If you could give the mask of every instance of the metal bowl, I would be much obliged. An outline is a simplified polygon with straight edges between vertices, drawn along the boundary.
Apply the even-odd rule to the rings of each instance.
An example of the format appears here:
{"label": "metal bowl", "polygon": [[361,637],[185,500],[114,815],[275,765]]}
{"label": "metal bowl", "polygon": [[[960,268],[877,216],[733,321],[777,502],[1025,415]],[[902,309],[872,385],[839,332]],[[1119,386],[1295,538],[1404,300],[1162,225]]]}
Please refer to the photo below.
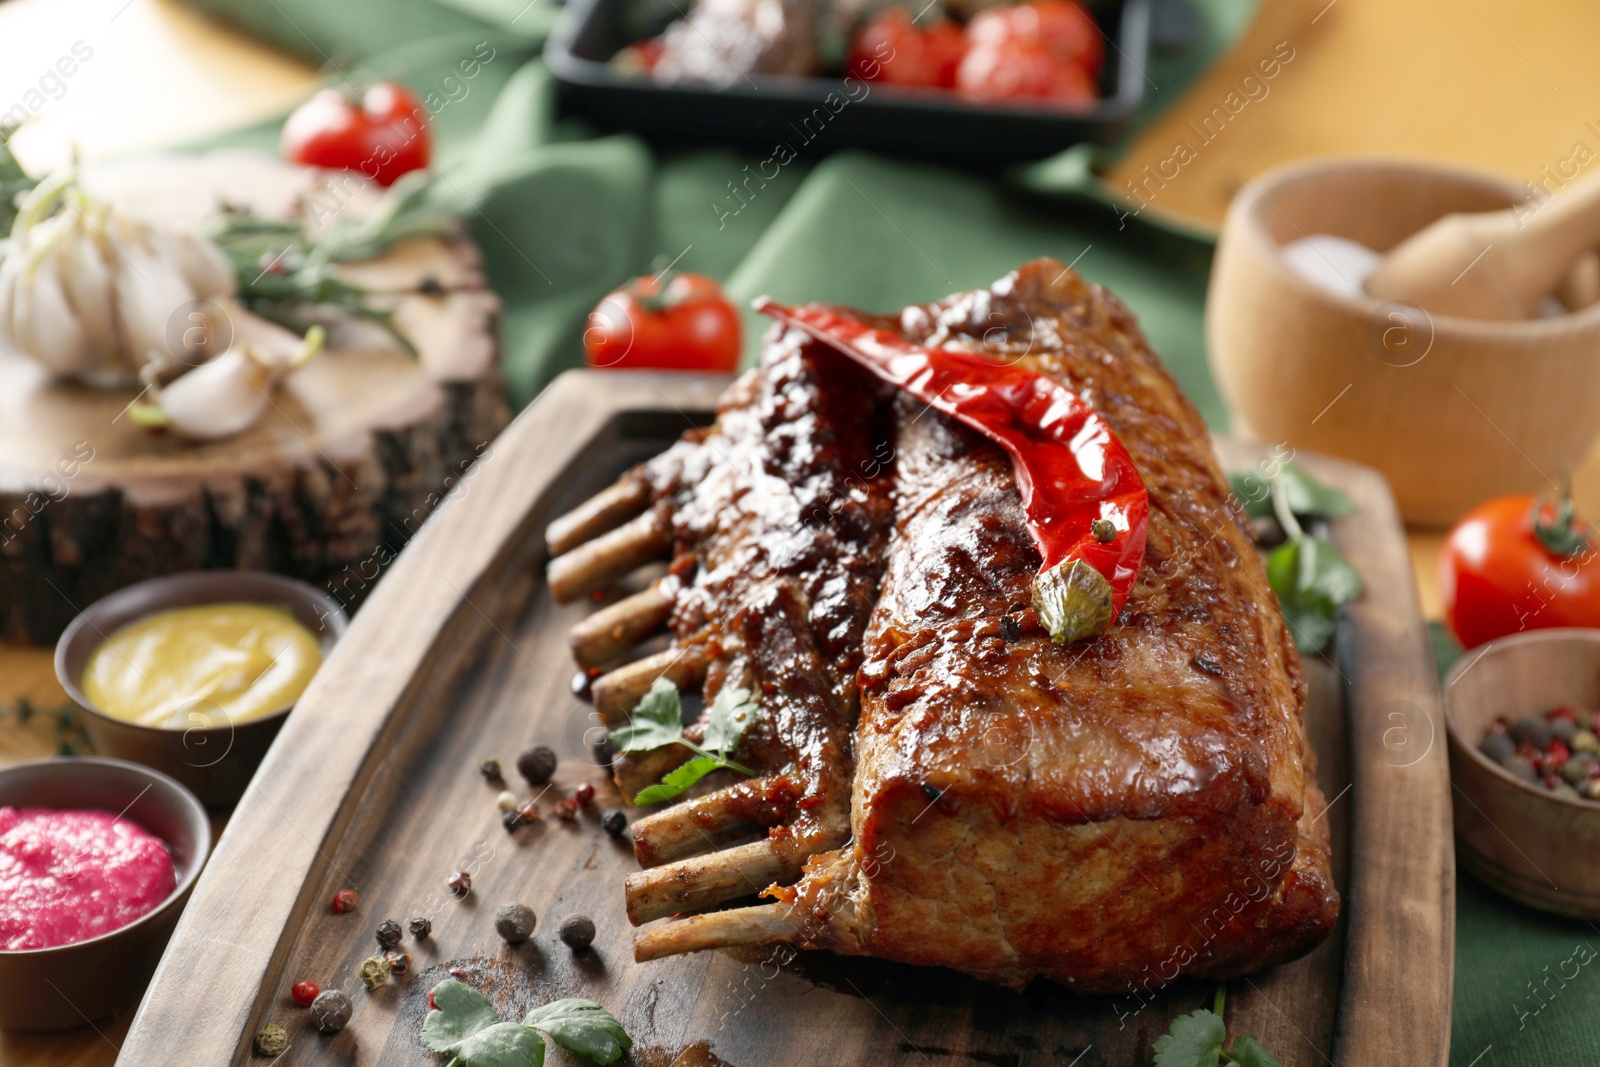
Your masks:
{"label": "metal bowl", "polygon": [[164,840],[172,855],[178,885],[159,907],[119,929],[85,941],[43,949],[0,952],[0,1029],[51,1032],[85,1025],[108,1016],[139,997],[151,977],[211,847],[211,827],[199,799],[172,778],[148,768],[118,760],[86,757],[35,761],[0,768],[0,806],[66,809],[97,809],[120,813]]}
{"label": "metal bowl", "polygon": [[211,807],[232,805],[241,796],[293,705],[288,705],[268,715],[236,724],[217,710],[190,712],[191,726],[183,730],[140,725],[112,717],[95,708],[79,686],[90,654],[119,628],[141,618],[169,609],[212,603],[235,602],[282,605],[321,639],[324,657],[349,624],[341,605],[325,592],[302,581],[263,572],[227,570],[185,572],[142,581],[100,599],[81,612],[64,631],[55,649],[56,677],[69,696],[83,711],[86,731],[97,753],[145,764],[174,777]]}

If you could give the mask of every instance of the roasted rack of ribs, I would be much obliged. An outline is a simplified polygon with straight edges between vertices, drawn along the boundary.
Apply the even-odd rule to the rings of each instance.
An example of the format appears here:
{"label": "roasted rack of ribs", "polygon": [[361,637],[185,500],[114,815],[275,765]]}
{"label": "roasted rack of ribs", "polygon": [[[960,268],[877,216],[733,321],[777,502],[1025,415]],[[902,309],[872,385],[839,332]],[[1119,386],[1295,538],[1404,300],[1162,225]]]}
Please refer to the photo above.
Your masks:
{"label": "roasted rack of ribs", "polygon": [[[951,968],[1015,988],[1039,974],[1094,993],[1158,986],[1183,975],[1221,979],[1298,956],[1323,938],[1339,914],[1321,798],[1303,725],[1305,692],[1295,651],[1246,525],[1233,506],[1204,425],[1117,299],[1055,261],[1035,260],[985,289],[873,321],[921,345],[986,352],[1047,375],[1088,401],[1123,442],[1147,485],[1151,512],[1142,569],[1126,606],[1105,634],[1061,646],[1040,628],[1029,595],[1041,559],[1027,530],[1011,463],[997,445],[878,381],[827,345],[785,327],[770,334],[761,366],[735,381],[715,421],[551,526],[549,582],[558,600],[588,595],[652,559],[670,558],[666,578],[578,624],[571,638],[580,665],[612,667],[592,687],[606,723],[620,726],[657,676],[713,695],[733,683],[755,691],[762,707],[741,759],[760,773],[636,821],[633,836],[643,870],[627,880],[629,917],[648,927],[635,943],[638,959],[721,946],[775,942]],[[615,775],[629,797],[689,756],[674,747],[616,761]],[[669,651],[615,667],[636,643],[666,627],[673,636]],[[759,892],[770,902],[705,910]]]}

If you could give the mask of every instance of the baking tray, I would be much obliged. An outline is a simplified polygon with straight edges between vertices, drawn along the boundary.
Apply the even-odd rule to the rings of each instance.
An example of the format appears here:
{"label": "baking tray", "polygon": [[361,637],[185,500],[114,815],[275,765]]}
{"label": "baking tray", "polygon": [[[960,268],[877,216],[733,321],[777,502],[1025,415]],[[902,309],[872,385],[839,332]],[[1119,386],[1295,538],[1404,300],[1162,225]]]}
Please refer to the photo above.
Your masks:
{"label": "baking tray", "polygon": [[1107,38],[1106,61],[1100,80],[1102,98],[1092,109],[1068,111],[1016,105],[982,106],[960,103],[953,94],[870,83],[870,91],[849,103],[841,79],[754,75],[732,86],[658,85],[645,79],[618,76],[608,62],[624,46],[659,32],[672,17],[645,28],[629,26],[628,0],[569,0],[566,12],[547,43],[544,57],[558,84],[560,110],[610,130],[631,130],[662,146],[717,143],[776,154],[782,144],[807,158],[847,146],[955,164],[990,165],[1047,157],[1084,140],[1108,145],[1120,137],[1146,93],[1153,0],[1118,0],[1088,5]]}
{"label": "baking tray", "polygon": [[[1152,1045],[1175,1016],[1211,1003],[1213,985],[1185,981],[1145,998],[1084,997],[1044,980],[1017,994],[941,969],[774,949],[718,951],[635,964],[622,880],[638,867],[628,845],[601,832],[595,811],[621,802],[590,755],[595,709],[572,696],[568,628],[598,604],[554,605],[544,580],[546,523],[711,415],[725,377],[578,370],[562,376],[507,430],[401,555],[297,705],[215,850],[123,1045],[118,1067],[170,1067],[176,1049],[183,1064],[250,1064],[250,1038],[269,1021],[287,1027],[292,1046],[274,1065],[377,1063],[390,1067],[442,1067],[418,1042],[428,989],[457,968],[511,1019],[555,997],[587,996],[614,1012],[635,1040],[632,1067],[801,1067],[987,1064],[1008,1067],[1149,1067]],[[1332,521],[1330,534],[1365,580],[1368,593],[1340,616],[1337,663],[1308,657],[1308,735],[1317,753],[1344,912],[1332,935],[1304,958],[1231,983],[1226,1012],[1232,1032],[1258,1037],[1289,1067],[1445,1066],[1449,1042],[1454,920],[1449,790],[1436,672],[1414,591],[1404,533],[1382,476],[1355,464],[1302,454],[1295,460],[1354,499],[1357,515]],[[477,764],[488,756],[505,761],[530,742],[559,750],[558,788],[598,781],[597,805],[569,824],[548,818],[508,836]],[[432,915],[433,938],[402,943],[415,955],[414,974],[369,993],[356,976],[380,919]],[[289,995],[301,978],[347,991],[356,1006],[348,1029],[320,1036]],[[492,930],[495,906],[516,898],[540,916],[533,942],[511,949]],[[592,915],[600,933],[591,952],[574,956],[553,933],[565,914]],[[1268,454],[1263,446],[1218,441],[1225,467],[1248,468]],[[451,900],[444,881],[459,866],[475,872],[471,896]],[[337,916],[328,907],[333,891],[358,887],[361,910]]]}

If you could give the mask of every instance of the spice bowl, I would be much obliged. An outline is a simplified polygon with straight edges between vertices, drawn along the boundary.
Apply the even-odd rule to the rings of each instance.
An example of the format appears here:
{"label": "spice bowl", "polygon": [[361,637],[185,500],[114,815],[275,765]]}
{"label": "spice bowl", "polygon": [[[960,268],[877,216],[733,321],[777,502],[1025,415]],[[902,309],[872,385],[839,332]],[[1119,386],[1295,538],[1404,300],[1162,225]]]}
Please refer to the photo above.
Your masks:
{"label": "spice bowl", "polygon": [[83,1026],[109,1016],[138,997],[152,976],[211,847],[211,829],[205,810],[195,796],[172,778],[146,767],[118,760],[85,757],[34,761],[0,768],[0,807],[104,810],[139,824],[166,843],[175,868],[176,888],[158,907],[122,927],[89,940],[43,949],[0,951],[0,1030],[57,1031]]}
{"label": "spice bowl", "polygon": [[136,583],[100,599],[81,612],[64,631],[54,651],[57,680],[83,712],[83,724],[96,753],[147,765],[162,771],[193,791],[208,808],[233,805],[241,796],[292,707],[292,703],[266,715],[236,724],[218,710],[191,712],[188,729],[147,726],[116,718],[97,708],[80,685],[86,665],[95,649],[120,627],[162,611],[199,605],[238,602],[282,606],[318,638],[324,658],[347,627],[348,619],[338,602],[324,591],[298,580],[264,572],[229,570],[182,572]]}
{"label": "spice bowl", "polygon": [[1382,253],[1446,214],[1504,209],[1528,201],[1528,190],[1507,179],[1443,165],[1397,160],[1333,158],[1291,164],[1246,183],[1229,210],[1219,243],[1207,298],[1206,333],[1211,366],[1239,434],[1355,460],[1384,472],[1408,523],[1446,526],[1475,504],[1496,495],[1547,492],[1547,477],[1583,459],[1600,432],[1600,359],[1600,302],[1550,317],[1519,321],[1490,321],[1429,314],[1413,307],[1321,286],[1290,265],[1283,248],[1315,234],[1346,238]]}
{"label": "spice bowl", "polygon": [[1479,749],[1490,724],[1502,716],[1513,721],[1560,707],[1600,709],[1600,629],[1546,629],[1517,634],[1492,641],[1465,655],[1447,675],[1444,685],[1445,716],[1453,790],[1453,811],[1458,860],[1474,875],[1504,895],[1537,909],[1577,918],[1600,919],[1600,802],[1566,797],[1515,776]]}

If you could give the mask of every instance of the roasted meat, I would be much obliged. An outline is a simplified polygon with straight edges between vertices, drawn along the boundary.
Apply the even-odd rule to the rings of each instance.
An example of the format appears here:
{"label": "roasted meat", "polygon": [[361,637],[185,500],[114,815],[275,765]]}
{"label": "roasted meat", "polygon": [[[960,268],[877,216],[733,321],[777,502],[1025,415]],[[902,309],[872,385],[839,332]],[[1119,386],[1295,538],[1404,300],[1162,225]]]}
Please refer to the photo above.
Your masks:
{"label": "roasted meat", "polygon": [[747,80],[750,75],[812,75],[821,67],[816,43],[820,0],[698,0],[686,18],[672,22],[661,36],[662,52],[650,75],[660,83],[695,82],[717,85],[730,85]]}
{"label": "roasted meat", "polygon": [[[630,913],[637,922],[703,907],[702,878],[723,887],[708,896],[730,900],[738,878],[720,860],[738,849],[679,858],[765,827],[758,855],[783,857],[746,870],[745,890],[773,881],[775,902],[679,918],[643,933],[639,958],[723,945],[772,941],[952,968],[1010,987],[1042,974],[1084,991],[1119,992],[1162,985],[1182,975],[1225,978],[1294,957],[1320,940],[1338,916],[1325,825],[1302,721],[1305,695],[1294,646],[1199,419],[1118,301],[1054,261],[1035,261],[985,290],[906,310],[877,324],[925,345],[972,350],[1015,361],[1063,384],[1091,403],[1127,448],[1148,488],[1151,513],[1141,575],[1122,614],[1105,634],[1072,645],[1054,644],[1034,616],[1029,590],[1041,560],[1027,529],[1010,461],[998,447],[907,396],[887,394],[819,343],[776,331],[761,368],[736,383],[712,433],[632,475],[666,514],[721,512],[714,470],[782,467],[802,441],[840,495],[860,503],[856,524],[823,519],[795,496],[803,478],[745,487],[734,515],[675,522],[678,648],[712,645],[761,684],[763,734],[751,751],[762,776],[639,821],[635,832],[644,872],[630,881]],[[762,422],[760,395],[806,393],[805,420]],[[834,624],[812,598],[848,569],[851,609]],[[700,574],[742,552],[737,591]],[[880,453],[894,458],[852,482],[850,463]],[[808,562],[746,541],[815,548]],[[699,463],[698,479],[659,475]],[[706,605],[740,620],[720,627]],[[670,879],[649,865],[676,858]],[[810,802],[827,815],[799,820]]]}

